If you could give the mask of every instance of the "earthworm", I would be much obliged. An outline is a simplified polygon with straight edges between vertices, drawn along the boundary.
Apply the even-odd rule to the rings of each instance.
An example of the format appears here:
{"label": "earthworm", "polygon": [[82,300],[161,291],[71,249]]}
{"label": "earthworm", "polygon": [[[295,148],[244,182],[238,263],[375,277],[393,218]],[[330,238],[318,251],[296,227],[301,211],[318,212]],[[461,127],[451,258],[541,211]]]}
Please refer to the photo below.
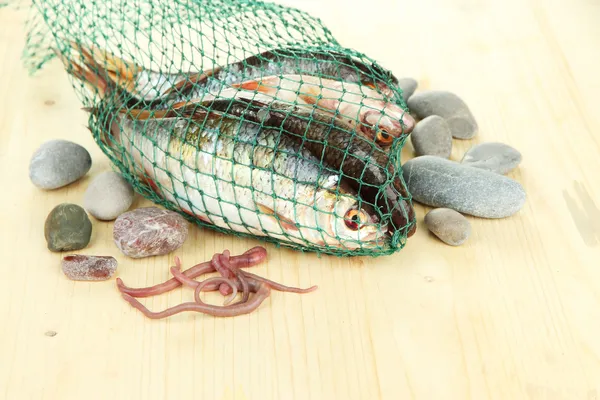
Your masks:
{"label": "earthworm", "polygon": [[[222,277],[229,278],[233,278],[234,276],[233,272],[226,269],[221,265],[218,261],[220,254],[216,253],[212,256],[211,264],[216,271],[220,273]],[[219,291],[223,296],[230,294],[230,290],[227,285],[221,284],[219,287]]]}
{"label": "earthworm", "polygon": [[203,304],[208,305],[200,299],[200,293],[205,286],[209,284],[219,282],[221,286],[224,283],[228,285],[232,288],[232,294],[228,296],[224,303],[224,307],[231,303],[237,294],[237,287],[234,282],[233,282],[227,278],[223,277],[212,277],[214,278],[209,278],[201,282],[196,282],[198,283],[195,288],[194,295],[195,301],[199,304]]}
{"label": "earthworm", "polygon": [[246,277],[254,279],[262,283],[267,284],[270,288],[278,291],[287,292],[299,293],[303,294],[304,293],[309,293],[319,288],[315,285],[309,288],[299,288],[286,286],[265,278],[256,275],[245,271],[239,271]]}
{"label": "earthworm", "polygon": [[250,313],[258,308],[262,303],[270,294],[270,288],[264,284],[259,284],[255,295],[246,303],[227,306],[221,306],[201,304],[190,302],[183,303],[160,312],[152,312],[134,297],[126,293],[122,293],[122,297],[132,306],[143,313],[147,317],[153,319],[159,319],[168,317],[186,311],[191,311],[203,313],[219,317],[231,317]]}
{"label": "earthworm", "polygon": [[[223,281],[232,288],[232,292],[225,300],[224,305],[230,304],[238,293],[238,289],[236,284],[230,280],[226,278],[220,277],[210,278],[204,281],[200,282],[194,280],[184,275],[180,270],[180,262],[178,257],[176,257],[176,262],[177,266],[170,269],[173,276],[183,284],[189,287],[193,288],[197,288],[198,286],[202,286],[199,290],[209,291],[213,291],[218,289]],[[216,281],[220,282],[217,285]]]}
{"label": "earthworm", "polygon": [[[134,297],[148,297],[164,293],[179,287],[182,283],[178,280],[174,278],[160,284],[154,286],[143,288],[130,288],[124,285],[121,279],[117,277],[116,281],[118,288],[122,293],[126,293]],[[267,256],[266,249],[260,246],[257,246],[248,250],[241,255],[231,257],[230,261],[233,266],[237,268],[247,268],[256,265],[265,260]],[[211,262],[205,262],[196,265],[181,273],[191,279],[195,278],[206,273],[215,272]]]}
{"label": "earthworm", "polygon": [[229,252],[227,251],[222,255],[218,256],[216,259],[218,263],[220,269],[226,271],[230,272],[232,274],[239,280],[242,287],[242,298],[240,303],[244,303],[248,301],[249,295],[249,290],[248,283],[244,276],[240,274],[238,269],[233,268],[229,261]]}

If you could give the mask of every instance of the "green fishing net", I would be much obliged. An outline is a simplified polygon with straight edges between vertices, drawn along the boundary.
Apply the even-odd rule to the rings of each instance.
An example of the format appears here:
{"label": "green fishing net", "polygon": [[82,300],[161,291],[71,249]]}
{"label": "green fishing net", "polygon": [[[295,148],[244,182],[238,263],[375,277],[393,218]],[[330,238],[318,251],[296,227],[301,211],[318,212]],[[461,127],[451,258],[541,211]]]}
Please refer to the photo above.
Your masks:
{"label": "green fishing net", "polygon": [[415,214],[401,174],[399,153],[413,124],[394,75],[364,54],[341,45],[319,19],[296,9],[266,2],[244,0],[35,0],[28,8],[24,62],[34,72],[54,57],[63,64],[75,91],[89,115],[89,130],[100,147],[136,191],[155,203],[180,213],[200,226],[228,234],[256,238],[296,249],[343,256],[357,255],[380,256],[400,250],[415,230]]}

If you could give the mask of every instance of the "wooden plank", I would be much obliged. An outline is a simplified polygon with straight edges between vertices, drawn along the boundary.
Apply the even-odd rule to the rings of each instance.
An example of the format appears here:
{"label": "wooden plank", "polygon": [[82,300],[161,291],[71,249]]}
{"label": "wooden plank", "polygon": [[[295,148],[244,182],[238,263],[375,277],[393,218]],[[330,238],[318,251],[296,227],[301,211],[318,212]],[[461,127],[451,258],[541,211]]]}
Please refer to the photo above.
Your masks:
{"label": "wooden plank", "polygon": [[[458,161],[470,146],[486,141],[506,142],[523,152],[523,164],[509,176],[524,184],[529,200],[517,216],[495,221],[472,218],[473,236],[462,248],[445,247],[422,226],[401,253],[385,258],[338,259],[268,247],[269,260],[254,272],[291,285],[321,287],[310,295],[274,293],[256,313],[232,319],[218,319],[188,314],[161,321],[148,321],[119,297],[113,281],[89,283],[67,281],[60,270],[60,255],[46,251],[42,225],[48,212],[60,202],[80,202],[90,179],[110,167],[85,128],[86,118],[60,64],[54,61],[33,77],[27,75],[20,60],[23,43],[23,17],[9,9],[0,10],[0,164],[5,192],[0,198],[2,273],[0,292],[0,398],[70,399],[109,398],[306,399],[506,399],[596,399],[600,397],[600,273],[600,148],[598,102],[600,55],[599,6],[593,1],[528,0],[437,0],[359,3],[343,1],[286,1],[321,18],[342,44],[363,51],[400,76],[414,76],[422,89],[442,89],[456,92],[470,105],[482,129],[474,140],[454,142],[452,158]],[[235,254],[261,243],[194,228],[182,249],[168,256],[135,261],[123,257],[112,242],[112,224],[94,220],[93,240],[84,253],[116,256],[120,262],[118,274],[125,282],[142,287],[166,279],[175,254],[188,266],[228,247]],[[28,180],[28,162],[33,151],[44,141],[60,137],[83,144],[91,153],[95,164],[86,178],[64,189],[50,192],[37,191]],[[152,309],[162,309],[191,297],[183,290],[144,301]],[[403,151],[403,161],[413,156],[410,142]],[[417,206],[419,223],[429,208]],[[150,204],[137,198],[135,207]],[[43,334],[50,330],[58,332],[53,338]]]}

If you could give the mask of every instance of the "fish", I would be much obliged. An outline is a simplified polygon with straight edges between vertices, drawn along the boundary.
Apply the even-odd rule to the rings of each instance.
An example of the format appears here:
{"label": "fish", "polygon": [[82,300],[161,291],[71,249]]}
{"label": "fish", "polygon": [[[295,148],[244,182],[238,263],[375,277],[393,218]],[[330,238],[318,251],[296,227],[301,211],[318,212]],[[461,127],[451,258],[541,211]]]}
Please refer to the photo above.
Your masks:
{"label": "fish", "polygon": [[[84,57],[93,59],[95,63],[102,65],[108,72],[112,80],[137,97],[146,100],[156,100],[162,95],[177,92],[184,94],[198,87],[206,88],[210,92],[218,91],[221,87],[254,79],[260,79],[269,75],[307,75],[318,76],[328,80],[335,80],[358,84],[378,91],[378,97],[392,99],[397,98],[398,80],[393,74],[374,63],[368,65],[356,58],[331,50],[311,51],[293,47],[269,50],[233,63],[204,71],[192,71],[169,73],[144,68],[132,61],[126,60],[96,46],[85,47],[78,43],[72,42],[71,47],[82,52]],[[389,81],[393,84],[389,86],[385,81]]]}
{"label": "fish", "polygon": [[[415,119],[398,105],[377,98],[377,94],[373,89],[362,87],[357,84],[330,80],[307,75],[283,75],[281,76],[269,76],[256,80],[247,81],[237,84],[230,84],[235,89],[222,89],[217,92],[207,92],[215,97],[252,98],[267,102],[271,99],[292,104],[314,105],[321,111],[329,113],[345,121],[359,132],[373,141],[381,148],[389,148],[396,138],[404,138],[413,130],[416,124]],[[174,109],[192,102],[207,98],[206,93],[199,89],[195,89],[187,95],[200,97],[171,104]]]}
{"label": "fish", "polygon": [[353,189],[357,191],[364,200],[374,206],[379,208],[382,213],[391,215],[393,224],[396,229],[406,229],[409,236],[413,235],[416,228],[414,224],[415,214],[413,207],[408,201],[409,195],[406,186],[395,170],[394,161],[388,153],[376,147],[373,143],[354,133],[353,127],[341,120],[326,114],[316,113],[308,107],[294,106],[278,101],[272,101],[267,104],[256,100],[215,98],[198,103],[190,103],[183,107],[167,110],[157,110],[133,109],[126,111],[139,119],[162,117],[174,117],[191,118],[198,110],[217,111],[242,118],[246,121],[251,121],[264,128],[276,129],[309,151],[313,157],[322,164],[326,164],[332,171],[342,171],[343,177]]}
{"label": "fish", "polygon": [[[255,56],[248,59],[246,63],[231,63],[227,69],[218,68],[198,74],[164,74],[151,70],[146,70],[134,63],[129,62],[94,47],[87,49],[76,44],[71,44],[75,49],[78,45],[87,65],[95,65],[106,70],[110,79],[135,97],[145,102],[141,105],[150,108],[164,108],[179,107],[190,101],[197,101],[209,94],[220,97],[248,97],[257,92],[265,96],[295,104],[310,104],[346,120],[382,148],[389,148],[394,142],[394,138],[404,138],[411,133],[416,125],[415,119],[397,104],[387,101],[384,96],[374,89],[375,84],[355,71],[363,71],[368,67],[355,68],[353,75],[347,67],[341,69],[340,75],[350,81],[327,79],[323,72],[310,69],[307,62],[301,62],[302,68],[319,75],[301,74],[282,74],[285,69],[293,69],[289,64],[265,63],[264,59],[273,61],[273,52],[262,53],[264,57]],[[352,82],[359,81],[361,76],[367,84]],[[244,79],[245,75],[256,79]],[[164,91],[164,96],[159,95],[160,91]],[[331,59],[327,66],[332,67]],[[179,79],[178,83],[173,85]]]}
{"label": "fish", "polygon": [[101,97],[100,104],[87,110],[98,117],[109,146],[118,147],[122,164],[149,185],[156,195],[187,213],[213,226],[255,236],[267,236],[285,243],[306,245],[307,241],[316,247],[341,249],[382,248],[389,244],[394,229],[341,178],[340,174],[324,168],[308,149],[301,148],[295,141],[276,130],[219,111],[198,109],[183,117],[162,116],[139,119],[125,108],[114,103],[120,97],[114,93],[114,87],[100,75],[88,68],[77,65],[68,70],[76,77],[96,87]]}

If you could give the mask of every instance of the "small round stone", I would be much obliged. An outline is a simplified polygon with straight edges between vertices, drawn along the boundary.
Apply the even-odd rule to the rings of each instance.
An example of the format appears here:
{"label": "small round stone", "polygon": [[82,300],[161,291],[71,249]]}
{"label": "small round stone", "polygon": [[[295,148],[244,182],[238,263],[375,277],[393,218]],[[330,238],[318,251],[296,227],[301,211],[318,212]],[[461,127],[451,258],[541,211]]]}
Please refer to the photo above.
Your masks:
{"label": "small round stone", "polygon": [[402,78],[398,80],[398,86],[403,92],[402,96],[405,102],[413,95],[416,90],[418,86],[418,82],[415,79],[411,78]]}
{"label": "small round stone", "polygon": [[133,201],[134,193],[132,187],[127,180],[117,173],[113,171],[107,171],[97,176],[89,185],[84,196],[84,207],[91,215],[100,220],[113,220],[121,214],[129,209]]}
{"label": "small round stone", "polygon": [[474,137],[478,130],[478,125],[470,110],[464,101],[455,94],[447,91],[431,91],[420,92],[411,96],[408,101],[408,106],[411,112],[415,114],[420,120],[432,115],[437,115],[445,119],[449,126],[453,137],[460,139],[469,139]]}
{"label": "small round stone", "polygon": [[424,219],[425,224],[432,233],[445,243],[449,245],[456,246],[462,245],[468,238],[471,232],[471,226],[468,220],[461,214],[454,210],[446,208],[438,208],[427,213]]}
{"label": "small round stone", "polygon": [[34,153],[30,161],[29,170],[29,176],[32,183],[36,186],[42,189],[56,189],[67,185],[76,181],[82,177],[90,170],[92,162],[89,152],[83,147],[73,142],[62,140],[52,140],[41,145]]}
{"label": "small round stone", "polygon": [[427,155],[431,155],[446,158],[450,158],[452,147],[452,137],[449,126],[443,118],[438,116],[431,116],[422,120],[417,124],[410,137],[416,156]]}
{"label": "small round stone", "polygon": [[521,153],[512,147],[503,143],[493,142],[488,142],[477,145],[468,150],[462,159],[462,163],[469,166],[483,169],[500,174],[504,175],[516,168],[520,163],[522,159]]}
{"label": "small round stone", "polygon": [[64,274],[71,280],[84,281],[98,281],[107,280],[111,278],[115,272],[117,267],[117,263],[116,259],[110,256],[69,255],[63,258],[62,263],[62,269]]}
{"label": "small round stone", "polygon": [[140,258],[167,254],[182,246],[188,236],[188,221],[176,212],[155,207],[134,209],[121,215],[115,221],[113,229],[113,238],[118,248],[126,255],[133,258]]}
{"label": "small round stone", "polygon": [[92,229],[92,225],[90,220],[84,209],[74,204],[64,203],[55,207],[46,218],[44,231],[48,249],[53,252],[70,251],[82,249],[86,247],[90,241]]}
{"label": "small round stone", "polygon": [[402,166],[403,176],[413,200],[432,207],[441,208],[449,208],[465,214],[486,218],[503,218],[513,215],[522,208],[526,200],[526,194],[521,184],[505,176],[438,157],[432,156],[420,156],[408,161]]}

